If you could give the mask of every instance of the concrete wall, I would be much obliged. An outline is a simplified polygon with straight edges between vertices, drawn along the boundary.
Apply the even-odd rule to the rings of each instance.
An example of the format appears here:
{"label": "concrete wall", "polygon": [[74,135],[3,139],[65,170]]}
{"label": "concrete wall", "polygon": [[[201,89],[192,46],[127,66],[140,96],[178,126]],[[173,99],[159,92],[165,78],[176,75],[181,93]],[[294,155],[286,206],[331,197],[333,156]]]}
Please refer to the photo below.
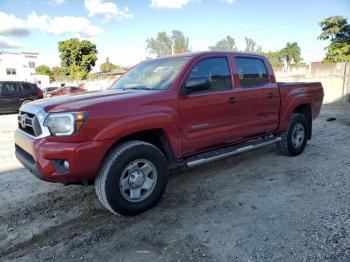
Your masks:
{"label": "concrete wall", "polygon": [[[323,64],[301,65],[293,65],[287,68],[274,68],[276,78],[278,82],[321,82],[323,86],[325,94],[324,101],[325,104],[334,103],[344,103],[350,101],[350,63],[338,63],[336,64]],[[66,85],[70,85],[77,86],[81,84],[88,90],[102,90],[108,88],[119,76],[105,79],[65,82]],[[60,86],[62,83],[51,83],[51,86]]]}
{"label": "concrete wall", "polygon": [[61,84],[65,84],[67,86],[79,86],[81,85],[86,89],[90,91],[93,91],[104,90],[108,88],[115,82],[118,77],[113,77],[115,78],[103,79],[90,80],[74,81],[57,82],[53,82],[49,85],[52,86],[61,86]]}
{"label": "concrete wall", "polygon": [[338,63],[336,64],[317,64],[307,65],[291,66],[288,68],[274,68],[277,81],[280,82],[321,82],[323,86],[325,94],[324,101],[325,104],[334,103],[344,103],[350,101],[350,63]]}

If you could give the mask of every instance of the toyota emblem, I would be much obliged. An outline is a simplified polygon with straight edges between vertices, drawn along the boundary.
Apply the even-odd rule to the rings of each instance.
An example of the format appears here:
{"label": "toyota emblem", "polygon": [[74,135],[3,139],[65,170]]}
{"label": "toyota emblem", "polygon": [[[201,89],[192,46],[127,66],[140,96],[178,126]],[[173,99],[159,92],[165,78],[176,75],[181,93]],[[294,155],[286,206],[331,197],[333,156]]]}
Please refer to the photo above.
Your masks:
{"label": "toyota emblem", "polygon": [[24,113],[21,117],[20,123],[21,123],[22,128],[25,128],[26,126],[26,121],[27,115],[25,114]]}

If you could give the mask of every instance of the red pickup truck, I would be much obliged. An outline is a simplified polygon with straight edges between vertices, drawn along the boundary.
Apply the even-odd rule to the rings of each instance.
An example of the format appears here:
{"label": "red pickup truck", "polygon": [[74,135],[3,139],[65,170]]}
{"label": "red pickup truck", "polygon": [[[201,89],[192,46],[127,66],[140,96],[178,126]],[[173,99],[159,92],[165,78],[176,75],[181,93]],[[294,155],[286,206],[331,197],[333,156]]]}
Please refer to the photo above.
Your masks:
{"label": "red pickup truck", "polygon": [[78,183],[86,185],[94,184],[98,198],[105,207],[115,214],[126,215],[135,215],[153,207],[160,199],[165,189],[168,179],[168,171],[180,167],[193,166],[274,143],[282,153],[293,156],[301,154],[312,134],[312,122],[319,114],[323,99],[323,89],[320,83],[277,83],[271,66],[267,59],[261,55],[235,52],[199,52],[166,57],[144,62],[134,67],[112,85],[109,90],[46,99],[23,105],[18,116],[18,127],[15,133],[16,156],[20,162],[36,176],[46,181],[69,184]]}

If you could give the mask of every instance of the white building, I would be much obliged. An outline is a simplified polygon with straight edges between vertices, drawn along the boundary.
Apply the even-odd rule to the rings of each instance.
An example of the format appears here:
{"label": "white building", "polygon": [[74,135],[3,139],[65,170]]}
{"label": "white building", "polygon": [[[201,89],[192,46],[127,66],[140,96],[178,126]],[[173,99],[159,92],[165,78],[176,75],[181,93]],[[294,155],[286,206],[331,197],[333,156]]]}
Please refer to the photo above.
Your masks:
{"label": "white building", "polygon": [[23,81],[35,83],[40,87],[44,87],[50,85],[49,76],[45,75],[35,75],[35,67],[37,66],[37,62],[39,54],[37,53],[33,53],[25,52],[19,53],[1,52],[0,50],[0,81],[3,80]]}

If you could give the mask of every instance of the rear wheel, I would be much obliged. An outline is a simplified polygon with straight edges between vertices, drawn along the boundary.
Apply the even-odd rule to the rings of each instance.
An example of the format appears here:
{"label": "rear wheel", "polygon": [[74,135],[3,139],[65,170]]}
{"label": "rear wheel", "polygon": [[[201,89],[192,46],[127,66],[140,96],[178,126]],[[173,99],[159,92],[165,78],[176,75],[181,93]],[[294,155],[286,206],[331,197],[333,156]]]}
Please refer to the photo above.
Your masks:
{"label": "rear wheel", "polygon": [[306,146],[307,142],[307,136],[309,129],[309,124],[304,114],[294,113],[289,121],[288,125],[285,131],[282,135],[282,140],[277,143],[278,148],[281,153],[286,155],[295,156],[301,154],[304,150]]}
{"label": "rear wheel", "polygon": [[135,215],[145,211],[157,204],[165,189],[168,179],[168,172],[166,159],[160,150],[151,144],[140,141],[131,141],[120,145],[111,151],[107,156],[95,181],[95,187],[97,195],[102,205],[115,214],[122,215]]}

